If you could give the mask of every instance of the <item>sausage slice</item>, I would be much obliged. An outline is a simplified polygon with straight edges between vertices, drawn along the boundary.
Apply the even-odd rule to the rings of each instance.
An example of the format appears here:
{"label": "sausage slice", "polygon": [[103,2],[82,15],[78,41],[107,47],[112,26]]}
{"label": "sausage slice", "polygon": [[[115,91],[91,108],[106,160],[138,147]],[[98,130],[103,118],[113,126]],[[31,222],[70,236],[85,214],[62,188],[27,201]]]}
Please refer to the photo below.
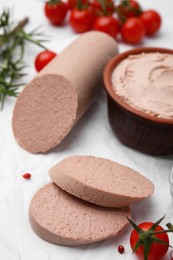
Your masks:
{"label": "sausage slice", "polygon": [[151,181],[134,170],[128,167],[119,164],[109,160],[92,156],[73,156],[63,160],[54,166],[49,170],[49,174],[54,183],[55,183],[64,190],[73,195],[84,200],[91,202],[98,205],[109,207],[123,207],[128,206],[134,203],[142,200],[151,196],[154,190],[154,186]]}
{"label": "sausage slice", "polygon": [[116,236],[122,230],[127,226],[128,222],[126,216],[130,217],[130,210],[128,207],[119,209],[114,209],[97,206],[79,199],[65,192],[53,183],[51,183],[46,185],[38,191],[36,193],[31,202],[29,212],[31,225],[35,233],[43,239],[51,243],[62,245],[71,246],[83,245],[92,243]]}

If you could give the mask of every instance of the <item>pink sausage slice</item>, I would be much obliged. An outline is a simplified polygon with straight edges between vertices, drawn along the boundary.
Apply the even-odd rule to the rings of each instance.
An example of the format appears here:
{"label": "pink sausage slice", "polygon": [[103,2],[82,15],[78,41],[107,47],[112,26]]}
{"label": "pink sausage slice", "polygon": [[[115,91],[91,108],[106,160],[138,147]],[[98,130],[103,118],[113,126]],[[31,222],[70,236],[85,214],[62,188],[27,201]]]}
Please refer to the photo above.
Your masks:
{"label": "pink sausage slice", "polygon": [[96,97],[98,89],[101,88],[102,80],[102,72],[105,65],[111,57],[115,56],[118,51],[116,42],[112,37],[100,32],[89,32],[83,34],[79,37],[60,54],[51,61],[24,89],[18,98],[13,113],[12,124],[14,135],[21,146],[28,151],[34,153],[45,152],[53,148],[61,142],[80,118],[86,111]]}
{"label": "pink sausage slice", "polygon": [[92,243],[116,236],[122,230],[127,226],[128,222],[126,216],[130,217],[130,210],[128,207],[119,209],[113,209],[97,206],[79,199],[66,193],[53,183],[51,183],[46,185],[36,193],[31,202],[29,212],[31,225],[35,233],[43,239],[51,243],[56,244],[70,246],[84,245]]}
{"label": "pink sausage slice", "polygon": [[123,207],[128,206],[134,203],[142,200],[151,196],[154,190],[154,186],[151,181],[132,169],[114,162],[106,159],[89,156],[73,156],[63,160],[50,169],[49,172],[50,178],[60,187],[67,192],[77,197],[95,204],[108,207]]}

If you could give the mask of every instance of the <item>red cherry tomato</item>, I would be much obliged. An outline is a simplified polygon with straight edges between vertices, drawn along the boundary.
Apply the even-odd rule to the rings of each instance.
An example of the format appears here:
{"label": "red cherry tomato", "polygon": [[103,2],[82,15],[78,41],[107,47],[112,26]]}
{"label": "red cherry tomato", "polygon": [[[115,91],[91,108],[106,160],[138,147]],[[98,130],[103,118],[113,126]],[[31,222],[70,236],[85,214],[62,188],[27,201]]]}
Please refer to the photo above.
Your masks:
{"label": "red cherry tomato", "polygon": [[[149,251],[148,260],[161,260],[164,256],[166,253],[168,249],[168,246],[163,244],[154,242],[151,246]],[[130,237],[130,244],[132,249],[134,248],[139,238],[139,235],[137,231],[135,230],[133,230]],[[139,223],[138,227],[146,231],[150,229],[153,225],[155,223],[149,222],[144,222],[140,224]],[[155,234],[156,237],[162,240],[168,244],[169,244],[169,239],[167,233],[163,233],[159,234]],[[134,252],[139,258],[140,259],[144,259],[144,248],[142,245]],[[164,230],[161,226],[157,226],[155,230],[156,231],[160,231]]]}
{"label": "red cherry tomato", "polygon": [[57,57],[57,54],[53,52],[48,50],[45,50],[41,52],[36,56],[35,61],[35,67],[37,72],[38,72],[44,68],[56,55]]}
{"label": "red cherry tomato", "polygon": [[90,8],[80,10],[76,8],[75,8],[73,9],[72,9],[70,17],[70,24],[75,32],[77,33],[81,33],[89,31],[92,27],[95,19],[95,16],[93,12]]}
{"label": "red cherry tomato", "polygon": [[117,19],[112,16],[99,16],[101,17],[97,17],[94,24],[93,29],[94,30],[100,31],[104,32],[108,34],[114,38],[116,38],[117,34],[119,30],[119,23]]}
{"label": "red cherry tomato", "polygon": [[137,1],[133,0],[128,1],[124,0],[125,1],[122,1],[120,5],[119,5],[117,9],[118,9],[118,11],[123,17],[127,18],[137,16],[139,15],[141,11],[141,7]]}
{"label": "red cherry tomato", "polygon": [[66,4],[64,2],[60,1],[57,0],[57,2],[54,1],[50,1],[46,2],[44,8],[45,14],[49,21],[54,25],[61,25],[64,20],[66,16],[67,12],[68,9]]}
{"label": "red cherry tomato", "polygon": [[93,0],[95,1],[91,2],[91,5],[93,9],[95,14],[98,15],[102,14],[102,15],[106,14],[104,15],[110,15],[114,13],[115,9],[114,2],[111,0],[105,0],[105,10],[103,10],[103,6],[102,6],[100,1],[98,0]]}
{"label": "red cherry tomato", "polygon": [[153,10],[146,10],[148,11],[144,11],[140,17],[144,25],[146,31],[146,35],[150,35],[148,36],[155,34],[159,29],[161,25],[161,17],[159,13]]}
{"label": "red cherry tomato", "polygon": [[122,25],[121,32],[122,37],[125,42],[132,44],[136,44],[140,42],[143,38],[145,34],[145,29],[143,24],[140,18],[134,17],[129,17],[126,22]]}

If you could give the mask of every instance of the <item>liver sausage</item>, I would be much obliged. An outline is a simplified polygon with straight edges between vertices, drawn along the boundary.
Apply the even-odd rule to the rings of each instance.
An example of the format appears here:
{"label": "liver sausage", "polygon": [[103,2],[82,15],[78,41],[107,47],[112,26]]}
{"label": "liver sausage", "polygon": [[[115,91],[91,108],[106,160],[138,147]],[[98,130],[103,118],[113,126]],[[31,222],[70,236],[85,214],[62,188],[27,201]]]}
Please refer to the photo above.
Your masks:
{"label": "liver sausage", "polygon": [[134,203],[142,200],[152,195],[154,190],[154,186],[151,181],[132,169],[114,162],[106,159],[89,156],[73,156],[63,160],[54,166],[49,170],[49,174],[54,183],[55,183],[64,190],[73,195],[84,200],[103,206],[110,207],[123,207],[128,206]]}
{"label": "liver sausage", "polygon": [[101,87],[102,79],[102,72],[105,65],[109,59],[117,54],[118,50],[116,41],[111,37],[101,32],[88,32],[83,34],[79,37],[60,54],[56,57],[27,85],[19,96],[15,105],[13,113],[12,125],[14,134],[19,144],[25,149],[32,153],[45,152],[59,144],[69,132],[74,125],[86,111],[96,96],[97,90]]}
{"label": "liver sausage", "polygon": [[51,243],[62,245],[70,246],[83,245],[92,243],[116,236],[123,229],[127,226],[128,222],[126,216],[130,217],[131,216],[129,208],[114,209],[97,206],[79,199],[65,192],[53,183],[51,183],[46,185],[36,193],[31,202],[29,211],[31,224],[35,233],[43,239]]}

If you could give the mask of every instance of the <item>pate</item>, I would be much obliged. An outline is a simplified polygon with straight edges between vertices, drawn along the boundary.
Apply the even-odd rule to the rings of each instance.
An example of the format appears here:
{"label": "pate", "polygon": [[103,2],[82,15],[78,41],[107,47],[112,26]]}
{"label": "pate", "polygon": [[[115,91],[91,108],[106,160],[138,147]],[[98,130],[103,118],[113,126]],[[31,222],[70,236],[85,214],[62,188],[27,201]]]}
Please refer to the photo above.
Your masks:
{"label": "pate", "polygon": [[156,117],[171,119],[173,118],[173,55],[165,53],[154,52],[152,53],[143,53],[135,55],[130,55],[117,66],[114,70],[112,75],[112,79],[113,89],[116,94],[122,98],[122,100],[134,108]]}

